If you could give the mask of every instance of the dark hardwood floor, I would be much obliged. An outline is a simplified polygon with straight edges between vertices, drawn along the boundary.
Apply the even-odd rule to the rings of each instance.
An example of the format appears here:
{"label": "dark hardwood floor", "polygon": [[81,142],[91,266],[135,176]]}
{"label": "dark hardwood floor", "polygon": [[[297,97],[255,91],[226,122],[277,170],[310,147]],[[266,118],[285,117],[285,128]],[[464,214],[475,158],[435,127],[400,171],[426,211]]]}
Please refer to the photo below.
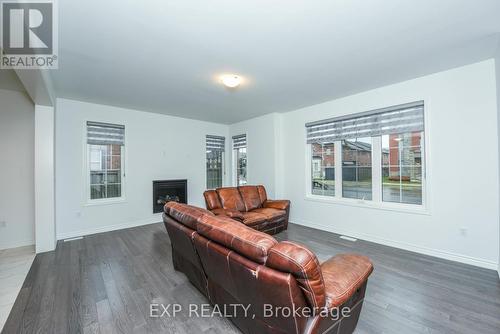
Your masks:
{"label": "dark hardwood floor", "polygon": [[[2,333],[227,333],[239,333],[229,320],[222,318],[187,318],[187,312],[182,312],[175,317],[149,318],[150,303],[180,303],[186,311],[188,303],[207,304],[204,297],[189,283],[184,275],[172,268],[169,238],[162,223],[145,226],[89,236],[83,239],[69,242],[59,242],[56,251],[37,255],[8,319]],[[376,268],[369,281],[366,298],[356,333],[500,333],[500,283],[496,272],[362,241],[352,242],[339,239],[338,235],[292,224],[287,231],[279,234],[276,238],[294,240],[309,246],[322,261],[338,253],[355,252],[370,256]]]}

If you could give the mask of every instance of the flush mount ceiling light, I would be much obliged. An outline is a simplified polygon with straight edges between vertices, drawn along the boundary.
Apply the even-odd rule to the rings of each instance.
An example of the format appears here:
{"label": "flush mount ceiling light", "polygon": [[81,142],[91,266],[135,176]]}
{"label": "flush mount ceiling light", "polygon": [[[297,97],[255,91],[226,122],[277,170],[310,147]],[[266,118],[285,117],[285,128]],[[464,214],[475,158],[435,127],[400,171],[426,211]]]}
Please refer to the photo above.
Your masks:
{"label": "flush mount ceiling light", "polygon": [[233,74],[228,74],[220,76],[220,80],[222,84],[229,88],[234,88],[240,85],[242,81],[242,79],[240,76]]}

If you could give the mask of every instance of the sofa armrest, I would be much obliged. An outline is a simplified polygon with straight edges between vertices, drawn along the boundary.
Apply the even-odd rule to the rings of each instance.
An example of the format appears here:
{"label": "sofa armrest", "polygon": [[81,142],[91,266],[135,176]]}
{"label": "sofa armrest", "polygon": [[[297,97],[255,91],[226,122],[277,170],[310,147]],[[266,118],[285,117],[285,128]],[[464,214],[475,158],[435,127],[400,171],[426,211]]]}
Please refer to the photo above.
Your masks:
{"label": "sofa armrest", "polygon": [[244,218],[243,214],[240,211],[227,209],[219,208],[221,209],[215,209],[211,211],[213,213],[218,216],[219,215],[226,216],[230,218],[241,222]]}
{"label": "sofa armrest", "polygon": [[266,200],[263,205],[264,208],[272,208],[282,210],[286,210],[288,209],[290,205],[290,201],[288,200]]}
{"label": "sofa armrest", "polygon": [[327,300],[327,307],[331,308],[340,306],[354,295],[357,289],[364,285],[373,270],[373,266],[370,260],[365,256],[354,254],[339,254],[322,263],[321,266],[325,287],[325,292]]}

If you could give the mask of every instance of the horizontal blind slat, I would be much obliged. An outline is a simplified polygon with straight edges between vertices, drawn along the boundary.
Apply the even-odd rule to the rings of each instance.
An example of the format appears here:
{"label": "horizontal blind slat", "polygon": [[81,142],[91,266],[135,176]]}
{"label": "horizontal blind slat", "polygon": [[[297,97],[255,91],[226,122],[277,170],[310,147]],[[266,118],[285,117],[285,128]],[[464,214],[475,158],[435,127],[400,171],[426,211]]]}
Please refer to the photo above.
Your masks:
{"label": "horizontal blind slat", "polygon": [[237,135],[232,137],[233,141],[233,149],[237,149],[246,147],[247,145],[246,136],[245,134],[243,135]]}
{"label": "horizontal blind slat", "polygon": [[206,138],[206,150],[216,151],[220,151],[224,152],[225,150],[225,137],[219,136],[207,135]]}
{"label": "horizontal blind slat", "polygon": [[124,146],[125,128],[123,125],[112,124],[87,121],[87,143],[93,145],[117,145]]}
{"label": "horizontal blind slat", "polygon": [[370,112],[365,112],[353,115],[349,118],[345,116],[312,123],[306,124],[307,143],[324,143],[339,140],[365,137],[369,137],[406,132],[419,132],[424,130],[424,106],[423,101],[413,103],[381,109]]}

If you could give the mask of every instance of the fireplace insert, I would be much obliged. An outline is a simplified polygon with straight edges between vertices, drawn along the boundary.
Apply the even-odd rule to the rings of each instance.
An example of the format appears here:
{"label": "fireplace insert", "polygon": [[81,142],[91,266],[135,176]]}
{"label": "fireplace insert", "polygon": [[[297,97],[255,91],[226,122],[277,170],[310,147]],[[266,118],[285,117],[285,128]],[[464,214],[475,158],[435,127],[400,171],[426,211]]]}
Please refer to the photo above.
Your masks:
{"label": "fireplace insert", "polygon": [[170,201],[174,201],[187,204],[187,182],[186,178],[181,180],[161,180],[153,181],[153,213],[158,213],[163,211],[163,207],[166,203]]}

